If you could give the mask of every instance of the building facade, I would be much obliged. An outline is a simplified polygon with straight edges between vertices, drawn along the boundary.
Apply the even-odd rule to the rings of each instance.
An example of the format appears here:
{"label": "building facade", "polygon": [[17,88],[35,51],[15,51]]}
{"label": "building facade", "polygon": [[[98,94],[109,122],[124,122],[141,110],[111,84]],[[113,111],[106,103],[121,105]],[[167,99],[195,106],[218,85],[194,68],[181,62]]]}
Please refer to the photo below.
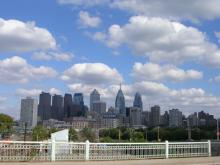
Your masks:
{"label": "building facade", "polygon": [[20,117],[20,121],[22,125],[26,123],[28,128],[30,129],[34,128],[37,124],[37,111],[38,113],[37,104],[38,106],[37,100],[34,99],[30,97],[28,97],[26,98],[21,100],[21,106]]}
{"label": "building facade", "polygon": [[182,127],[182,120],[183,116],[182,118],[182,112],[177,109],[171,109],[173,110],[169,110],[169,127]]}
{"label": "building facade", "polygon": [[92,107],[93,111],[99,114],[103,114],[106,113],[106,103],[102,101],[95,101],[97,102],[93,102]]}
{"label": "building facade", "polygon": [[52,98],[52,118],[55,119],[59,120],[63,120],[64,116],[63,101],[63,97],[60,95],[54,95]]}
{"label": "building facade", "polygon": [[150,126],[152,127],[156,127],[160,125],[160,106],[156,105],[152,107],[151,106],[150,119]]}
{"label": "building facade", "polygon": [[121,89],[121,85],[120,88],[117,94],[115,102],[115,107],[118,112],[119,113],[123,115],[126,115],[126,113],[125,100],[124,95]]}
{"label": "building facade", "polygon": [[73,102],[72,97],[72,95],[70,94],[65,94],[64,97],[64,118],[72,117],[71,116],[71,111]]}
{"label": "building facade", "polygon": [[90,93],[90,111],[93,111],[93,103],[99,101],[100,101],[100,96],[99,92],[95,89]]}
{"label": "building facade", "polygon": [[47,120],[51,118],[51,95],[48,93],[42,92],[39,97],[38,113],[38,121],[41,122],[44,120]]}
{"label": "building facade", "polygon": [[135,94],[133,105],[133,107],[137,107],[141,109],[142,112],[143,110],[143,106],[141,94],[138,92]]}
{"label": "building facade", "polygon": [[130,107],[130,111],[129,116],[130,126],[133,127],[137,127],[141,126],[142,122],[141,124],[141,109],[137,107]]}

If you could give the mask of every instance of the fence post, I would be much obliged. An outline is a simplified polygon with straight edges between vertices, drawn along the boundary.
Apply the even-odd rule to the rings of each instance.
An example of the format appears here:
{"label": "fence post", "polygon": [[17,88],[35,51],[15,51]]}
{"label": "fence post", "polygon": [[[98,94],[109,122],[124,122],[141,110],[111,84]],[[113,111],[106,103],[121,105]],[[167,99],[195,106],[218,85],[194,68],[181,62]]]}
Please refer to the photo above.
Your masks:
{"label": "fence post", "polygon": [[55,161],[56,159],[56,144],[55,139],[52,139],[51,148],[52,146],[51,151],[51,161]]}
{"label": "fence post", "polygon": [[165,144],[165,158],[168,159],[169,157],[169,143],[166,139]]}
{"label": "fence post", "polygon": [[86,140],[86,143],[85,147],[86,145],[85,152],[85,160],[88,161],[89,159],[90,145],[90,144],[89,140]]}
{"label": "fence post", "polygon": [[211,157],[211,142],[212,141],[208,140],[208,156]]}

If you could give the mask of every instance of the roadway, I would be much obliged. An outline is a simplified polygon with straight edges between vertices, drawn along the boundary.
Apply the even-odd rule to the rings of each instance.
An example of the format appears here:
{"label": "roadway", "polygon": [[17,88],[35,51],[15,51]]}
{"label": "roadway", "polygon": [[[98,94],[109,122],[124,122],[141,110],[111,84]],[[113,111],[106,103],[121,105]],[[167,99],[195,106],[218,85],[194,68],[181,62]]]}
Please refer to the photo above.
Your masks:
{"label": "roadway", "polygon": [[16,163],[8,162],[9,163],[4,162],[0,163],[0,165],[220,165],[220,157],[205,157],[201,158],[188,158],[170,159],[161,159],[143,160],[134,160],[116,161],[79,161],[61,162],[14,162]]}

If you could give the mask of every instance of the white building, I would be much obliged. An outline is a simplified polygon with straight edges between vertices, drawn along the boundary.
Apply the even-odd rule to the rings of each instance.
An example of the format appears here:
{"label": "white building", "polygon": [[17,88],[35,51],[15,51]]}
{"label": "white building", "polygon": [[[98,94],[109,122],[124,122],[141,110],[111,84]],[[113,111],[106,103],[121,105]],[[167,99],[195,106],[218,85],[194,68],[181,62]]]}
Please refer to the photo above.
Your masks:
{"label": "white building", "polygon": [[26,98],[21,100],[21,104],[20,119],[21,124],[25,124],[26,123],[28,128],[30,129],[34,128],[37,124],[37,115],[38,105],[37,100],[34,99],[30,97],[28,97]]}

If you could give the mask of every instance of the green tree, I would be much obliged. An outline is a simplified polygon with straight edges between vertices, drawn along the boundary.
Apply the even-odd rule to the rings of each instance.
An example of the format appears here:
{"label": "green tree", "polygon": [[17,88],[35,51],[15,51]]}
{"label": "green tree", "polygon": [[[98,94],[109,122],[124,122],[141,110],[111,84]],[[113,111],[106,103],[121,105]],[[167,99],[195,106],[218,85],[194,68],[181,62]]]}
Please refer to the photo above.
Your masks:
{"label": "green tree", "polygon": [[50,136],[50,135],[47,130],[46,128],[45,128],[41,125],[37,126],[33,129],[32,137],[32,140],[36,141],[40,141],[48,139]]}
{"label": "green tree", "polygon": [[92,129],[88,128],[84,128],[81,132],[81,136],[85,142],[85,140],[88,140],[92,142],[95,142],[96,137],[94,131],[93,133]]}
{"label": "green tree", "polygon": [[133,135],[132,141],[135,142],[144,142],[145,141],[143,132],[134,132]]}
{"label": "green tree", "polygon": [[13,124],[13,118],[5,114],[0,114],[0,134],[4,134],[3,135],[11,133]]}
{"label": "green tree", "polygon": [[73,128],[70,128],[69,131],[69,140],[72,141],[77,141],[78,139],[78,135],[77,131]]}

